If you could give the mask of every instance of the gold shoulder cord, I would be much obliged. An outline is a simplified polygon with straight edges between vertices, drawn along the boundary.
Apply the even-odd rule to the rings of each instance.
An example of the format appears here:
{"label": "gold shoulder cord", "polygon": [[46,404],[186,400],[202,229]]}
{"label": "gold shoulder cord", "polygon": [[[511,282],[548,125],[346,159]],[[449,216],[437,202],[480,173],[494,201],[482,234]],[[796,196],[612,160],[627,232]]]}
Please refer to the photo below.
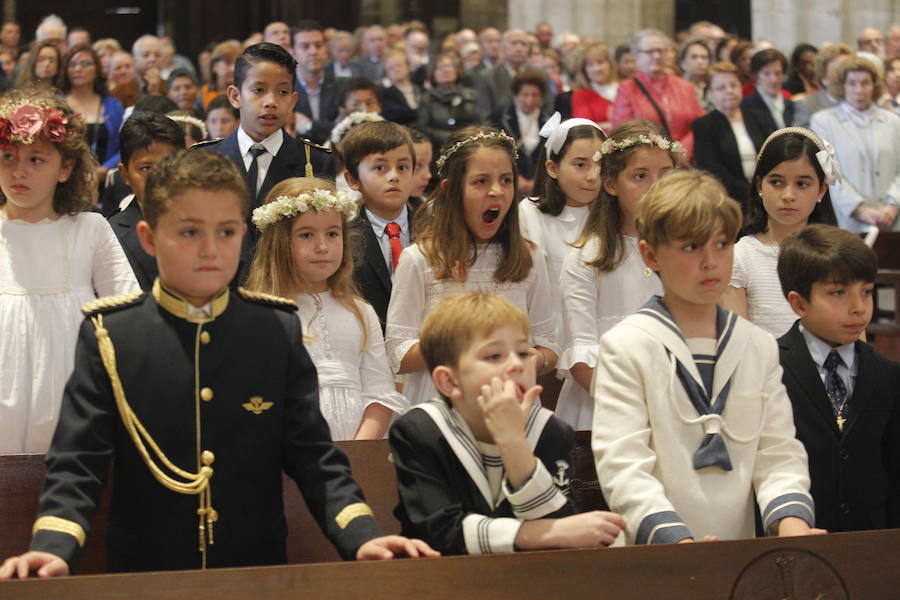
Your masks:
{"label": "gold shoulder cord", "polygon": [[310,144],[304,143],[305,154],[306,158],[305,175],[307,177],[314,177],[313,168],[311,162],[311,155]]}
{"label": "gold shoulder cord", "polygon": [[[205,451],[201,452],[201,460],[203,464],[198,473],[190,473],[174,465],[165,455],[131,409],[126,400],[123,387],[117,371],[114,347],[107,331],[103,326],[103,314],[92,317],[101,357],[110,380],[117,407],[124,425],[147,466],[156,479],[165,487],[177,493],[192,495],[199,495],[199,549],[202,554],[202,568],[206,569],[206,557],[207,529],[209,534],[208,543],[214,544],[213,525],[218,518],[217,512],[212,508],[210,480],[214,472],[210,465],[214,462],[213,452]],[[180,481],[166,474],[161,467],[154,462],[145,445],[145,440],[161,463],[171,471],[187,481]]]}

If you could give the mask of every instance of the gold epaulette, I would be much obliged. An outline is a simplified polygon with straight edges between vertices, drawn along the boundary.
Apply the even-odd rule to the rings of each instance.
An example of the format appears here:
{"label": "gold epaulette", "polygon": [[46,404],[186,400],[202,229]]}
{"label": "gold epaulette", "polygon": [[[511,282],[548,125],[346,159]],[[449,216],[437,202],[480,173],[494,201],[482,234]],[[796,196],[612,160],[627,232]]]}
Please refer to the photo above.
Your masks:
{"label": "gold epaulette", "polygon": [[134,303],[142,297],[145,292],[140,290],[130,292],[121,294],[102,297],[88,302],[83,305],[81,310],[87,317],[94,313],[110,309],[123,307]]}
{"label": "gold epaulette", "polygon": [[190,146],[189,150],[200,149],[208,145],[216,143],[220,141],[225,138],[217,138],[219,139],[196,142]]}
{"label": "gold epaulette", "polygon": [[317,144],[306,138],[301,138],[302,143],[313,148],[329,153],[333,153],[333,148],[332,148]]}
{"label": "gold epaulette", "polygon": [[292,300],[287,298],[266,293],[248,290],[240,286],[237,291],[243,299],[260,304],[273,307],[278,308],[292,312],[296,311],[298,307],[296,303]]}

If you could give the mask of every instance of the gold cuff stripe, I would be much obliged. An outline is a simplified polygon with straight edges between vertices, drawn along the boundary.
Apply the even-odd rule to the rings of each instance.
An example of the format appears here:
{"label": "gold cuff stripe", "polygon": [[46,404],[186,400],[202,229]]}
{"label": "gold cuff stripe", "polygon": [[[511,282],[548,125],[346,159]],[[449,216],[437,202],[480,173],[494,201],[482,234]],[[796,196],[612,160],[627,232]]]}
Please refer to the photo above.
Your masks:
{"label": "gold cuff stripe", "polygon": [[39,530],[62,532],[75,537],[80,547],[83,547],[86,539],[86,534],[83,528],[75,522],[58,517],[52,516],[45,516],[37,519],[33,525],[32,535],[36,534]]}
{"label": "gold cuff stripe", "polygon": [[350,504],[342,509],[335,518],[336,523],[341,529],[345,529],[354,519],[364,516],[370,516],[374,518],[374,514],[370,506],[365,503],[360,502],[358,503]]}

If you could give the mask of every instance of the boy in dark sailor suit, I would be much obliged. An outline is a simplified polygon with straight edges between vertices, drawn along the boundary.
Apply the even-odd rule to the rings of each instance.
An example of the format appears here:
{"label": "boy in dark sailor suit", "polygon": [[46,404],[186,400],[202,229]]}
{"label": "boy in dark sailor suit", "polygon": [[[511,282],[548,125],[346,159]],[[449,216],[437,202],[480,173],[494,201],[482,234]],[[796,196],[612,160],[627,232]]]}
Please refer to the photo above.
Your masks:
{"label": "boy in dark sailor suit", "polygon": [[30,551],[6,561],[0,569],[0,578],[62,575],[75,571],[95,509],[112,466],[113,481],[107,545],[110,571],[139,571],[277,564],[286,562],[286,527],[282,501],[282,470],[295,479],[314,517],[345,559],[374,559],[437,554],[421,541],[382,535],[341,451],[330,442],[329,430],[319,410],[316,372],[303,344],[292,301],[227,287],[237,268],[245,222],[246,190],[242,175],[227,158],[206,150],[168,156],[155,165],[147,184],[138,236],[144,249],[157,259],[160,274],[150,292],[100,299],[85,306],[73,372],[65,391],[60,422],[47,457],[47,472]]}
{"label": "boy in dark sailor suit", "polygon": [[419,404],[395,422],[390,432],[390,444],[397,471],[400,503],[395,512],[404,534],[419,537],[444,554],[484,554],[533,549],[610,546],[625,525],[620,515],[599,511],[577,514],[568,481],[573,472],[570,456],[574,443],[573,429],[535,402],[542,388],[535,384],[535,360],[528,343],[529,321],[521,310],[501,296],[478,292],[444,299],[424,321],[420,344],[435,385],[442,397]]}

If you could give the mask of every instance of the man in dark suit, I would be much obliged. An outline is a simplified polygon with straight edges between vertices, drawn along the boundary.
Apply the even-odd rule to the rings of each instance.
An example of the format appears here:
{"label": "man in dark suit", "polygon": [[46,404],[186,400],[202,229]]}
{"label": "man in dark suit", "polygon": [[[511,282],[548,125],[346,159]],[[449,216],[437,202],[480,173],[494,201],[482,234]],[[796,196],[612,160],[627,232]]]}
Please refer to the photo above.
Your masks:
{"label": "man in dark suit", "polygon": [[295,61],[282,47],[266,42],[248,47],[238,58],[235,65],[235,85],[228,88],[228,95],[232,105],[240,111],[240,125],[228,138],[192,146],[215,151],[226,156],[238,165],[247,178],[250,195],[249,209],[247,215],[248,233],[244,239],[243,257],[248,263],[259,234],[251,221],[252,211],[263,203],[266,196],[275,184],[289,177],[304,177],[307,173],[333,175],[334,171],[326,150],[305,140],[301,143],[284,133],[282,127],[291,115],[297,99],[294,83]]}
{"label": "man in dark suit", "polygon": [[297,62],[295,87],[298,97],[294,110],[295,126],[297,134],[305,137],[321,145],[327,141],[333,124],[338,114],[339,94],[333,71],[325,71],[325,62],[327,58],[327,44],[321,25],[315,21],[306,20],[299,23],[292,32],[293,52]]}
{"label": "man in dark suit", "polygon": [[788,238],[781,247],[778,270],[787,299],[800,318],[793,328],[778,340],[785,387],[792,403],[797,436],[806,446],[816,515],[816,526],[831,531],[848,531],[900,527],[900,366],[858,339],[871,319],[873,308],[872,294],[877,267],[875,255],[861,239],[846,231],[823,225],[813,225]]}
{"label": "man in dark suit", "polygon": [[360,55],[352,62],[357,66],[360,76],[365,77],[380,86],[384,77],[384,71],[382,63],[382,56],[385,50],[386,38],[384,28],[379,25],[373,25],[366,28],[361,42]]}
{"label": "man in dark suit", "polygon": [[547,88],[547,78],[540,72],[528,69],[524,69],[514,77],[511,83],[512,101],[507,105],[495,111],[491,118],[491,124],[507,133],[515,139],[518,149],[517,168],[519,176],[519,191],[524,196],[530,195],[537,169],[543,166],[542,158],[545,158],[543,141],[539,135],[540,129],[551,115],[541,103]]}
{"label": "man in dark suit", "polygon": [[751,62],[751,70],[756,89],[754,93],[743,99],[741,107],[761,111],[768,116],[772,131],[804,122],[808,122],[809,118],[805,113],[806,107],[801,103],[794,103],[790,98],[790,94],[782,89],[782,84],[787,67],[787,59],[780,51],[771,48],[762,50],[753,55]]}

